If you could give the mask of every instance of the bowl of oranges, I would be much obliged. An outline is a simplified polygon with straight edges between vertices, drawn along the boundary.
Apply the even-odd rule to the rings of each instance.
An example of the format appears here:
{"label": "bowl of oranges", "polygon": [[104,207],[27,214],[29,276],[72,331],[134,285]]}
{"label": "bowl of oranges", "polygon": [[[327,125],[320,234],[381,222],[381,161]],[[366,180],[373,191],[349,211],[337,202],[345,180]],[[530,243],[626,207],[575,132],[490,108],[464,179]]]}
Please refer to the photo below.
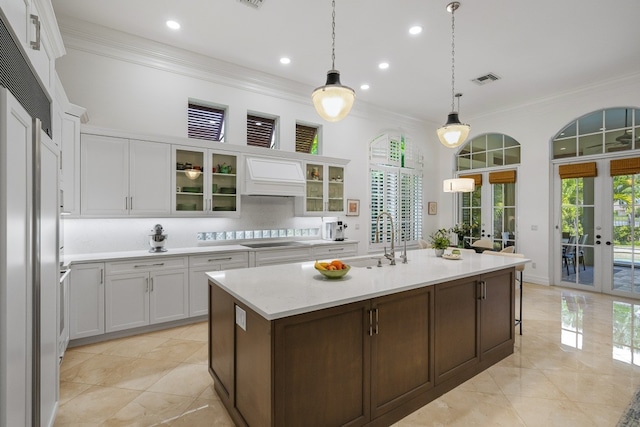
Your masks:
{"label": "bowl of oranges", "polygon": [[334,260],[330,262],[320,262],[316,261],[314,265],[315,269],[321,273],[325,277],[329,279],[338,279],[343,277],[347,274],[351,267],[339,260]]}

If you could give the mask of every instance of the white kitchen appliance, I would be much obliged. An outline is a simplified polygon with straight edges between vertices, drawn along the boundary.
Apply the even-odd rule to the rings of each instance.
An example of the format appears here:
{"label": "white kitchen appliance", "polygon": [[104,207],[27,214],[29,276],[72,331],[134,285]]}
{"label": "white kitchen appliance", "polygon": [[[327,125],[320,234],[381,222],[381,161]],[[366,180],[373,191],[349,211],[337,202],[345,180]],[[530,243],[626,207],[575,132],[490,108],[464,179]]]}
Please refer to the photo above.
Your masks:
{"label": "white kitchen appliance", "polygon": [[345,241],[345,229],[347,228],[347,224],[342,221],[331,221],[325,223],[324,236],[324,240],[341,241]]}
{"label": "white kitchen appliance", "polygon": [[58,162],[59,150],[41,128],[40,120],[34,119],[6,88],[0,86],[0,426],[52,426],[58,402],[59,362],[58,346],[59,328],[57,310],[59,282],[58,239],[59,214],[58,189]]}

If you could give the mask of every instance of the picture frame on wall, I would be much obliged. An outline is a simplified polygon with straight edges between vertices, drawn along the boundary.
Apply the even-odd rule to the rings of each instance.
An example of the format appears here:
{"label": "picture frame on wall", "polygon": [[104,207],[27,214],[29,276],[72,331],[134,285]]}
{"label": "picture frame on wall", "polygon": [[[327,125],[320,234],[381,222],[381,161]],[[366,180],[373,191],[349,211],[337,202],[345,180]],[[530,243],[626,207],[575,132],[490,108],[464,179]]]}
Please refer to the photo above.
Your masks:
{"label": "picture frame on wall", "polygon": [[428,202],[428,214],[431,215],[436,215],[437,213],[437,202]]}
{"label": "picture frame on wall", "polygon": [[349,216],[359,216],[360,206],[360,201],[357,199],[347,199],[347,211],[346,215]]}

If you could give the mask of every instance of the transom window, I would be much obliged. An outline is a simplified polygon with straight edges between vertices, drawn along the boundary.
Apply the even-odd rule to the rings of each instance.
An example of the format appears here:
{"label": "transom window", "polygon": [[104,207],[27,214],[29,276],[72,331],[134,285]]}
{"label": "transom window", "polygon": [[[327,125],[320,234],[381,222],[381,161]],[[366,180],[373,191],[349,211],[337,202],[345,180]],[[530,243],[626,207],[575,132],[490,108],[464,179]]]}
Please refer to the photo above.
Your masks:
{"label": "transom window", "polygon": [[248,113],[247,116],[247,145],[266,148],[276,148],[277,122],[277,118],[269,117],[261,115]]}
{"label": "transom window", "polygon": [[640,149],[640,109],[628,108],[617,108],[605,109],[590,113],[572,122],[559,132],[553,139],[553,159],[603,154]]}
{"label": "transom window", "polygon": [[520,144],[514,139],[504,134],[492,133],[482,135],[478,136],[466,143],[458,153],[457,158],[457,170],[462,171],[487,168],[500,166],[515,165],[520,163]]}
{"label": "transom window", "polygon": [[191,138],[209,140],[213,141],[224,142],[224,133],[226,108],[220,106],[199,104],[195,102],[188,102],[188,137]]}
{"label": "transom window", "polygon": [[319,126],[307,125],[296,123],[296,133],[295,150],[296,152],[312,154],[319,154],[318,140],[319,138]]}

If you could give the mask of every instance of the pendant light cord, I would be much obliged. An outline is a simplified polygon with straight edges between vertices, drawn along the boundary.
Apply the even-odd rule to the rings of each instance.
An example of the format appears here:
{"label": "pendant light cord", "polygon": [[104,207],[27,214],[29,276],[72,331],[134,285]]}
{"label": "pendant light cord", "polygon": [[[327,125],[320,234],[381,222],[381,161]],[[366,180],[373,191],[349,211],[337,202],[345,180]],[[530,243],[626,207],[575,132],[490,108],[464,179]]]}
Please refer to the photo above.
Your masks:
{"label": "pendant light cord", "polygon": [[332,10],[333,8],[332,17],[332,70],[335,70],[335,0],[332,0]]}
{"label": "pendant light cord", "polygon": [[456,7],[452,7],[451,13],[452,17],[451,30],[452,28],[452,41],[451,45],[452,59],[451,71],[452,75],[451,82],[451,99],[452,97],[451,106],[451,112],[455,112],[454,106],[455,92],[454,85],[455,87],[455,11]]}

